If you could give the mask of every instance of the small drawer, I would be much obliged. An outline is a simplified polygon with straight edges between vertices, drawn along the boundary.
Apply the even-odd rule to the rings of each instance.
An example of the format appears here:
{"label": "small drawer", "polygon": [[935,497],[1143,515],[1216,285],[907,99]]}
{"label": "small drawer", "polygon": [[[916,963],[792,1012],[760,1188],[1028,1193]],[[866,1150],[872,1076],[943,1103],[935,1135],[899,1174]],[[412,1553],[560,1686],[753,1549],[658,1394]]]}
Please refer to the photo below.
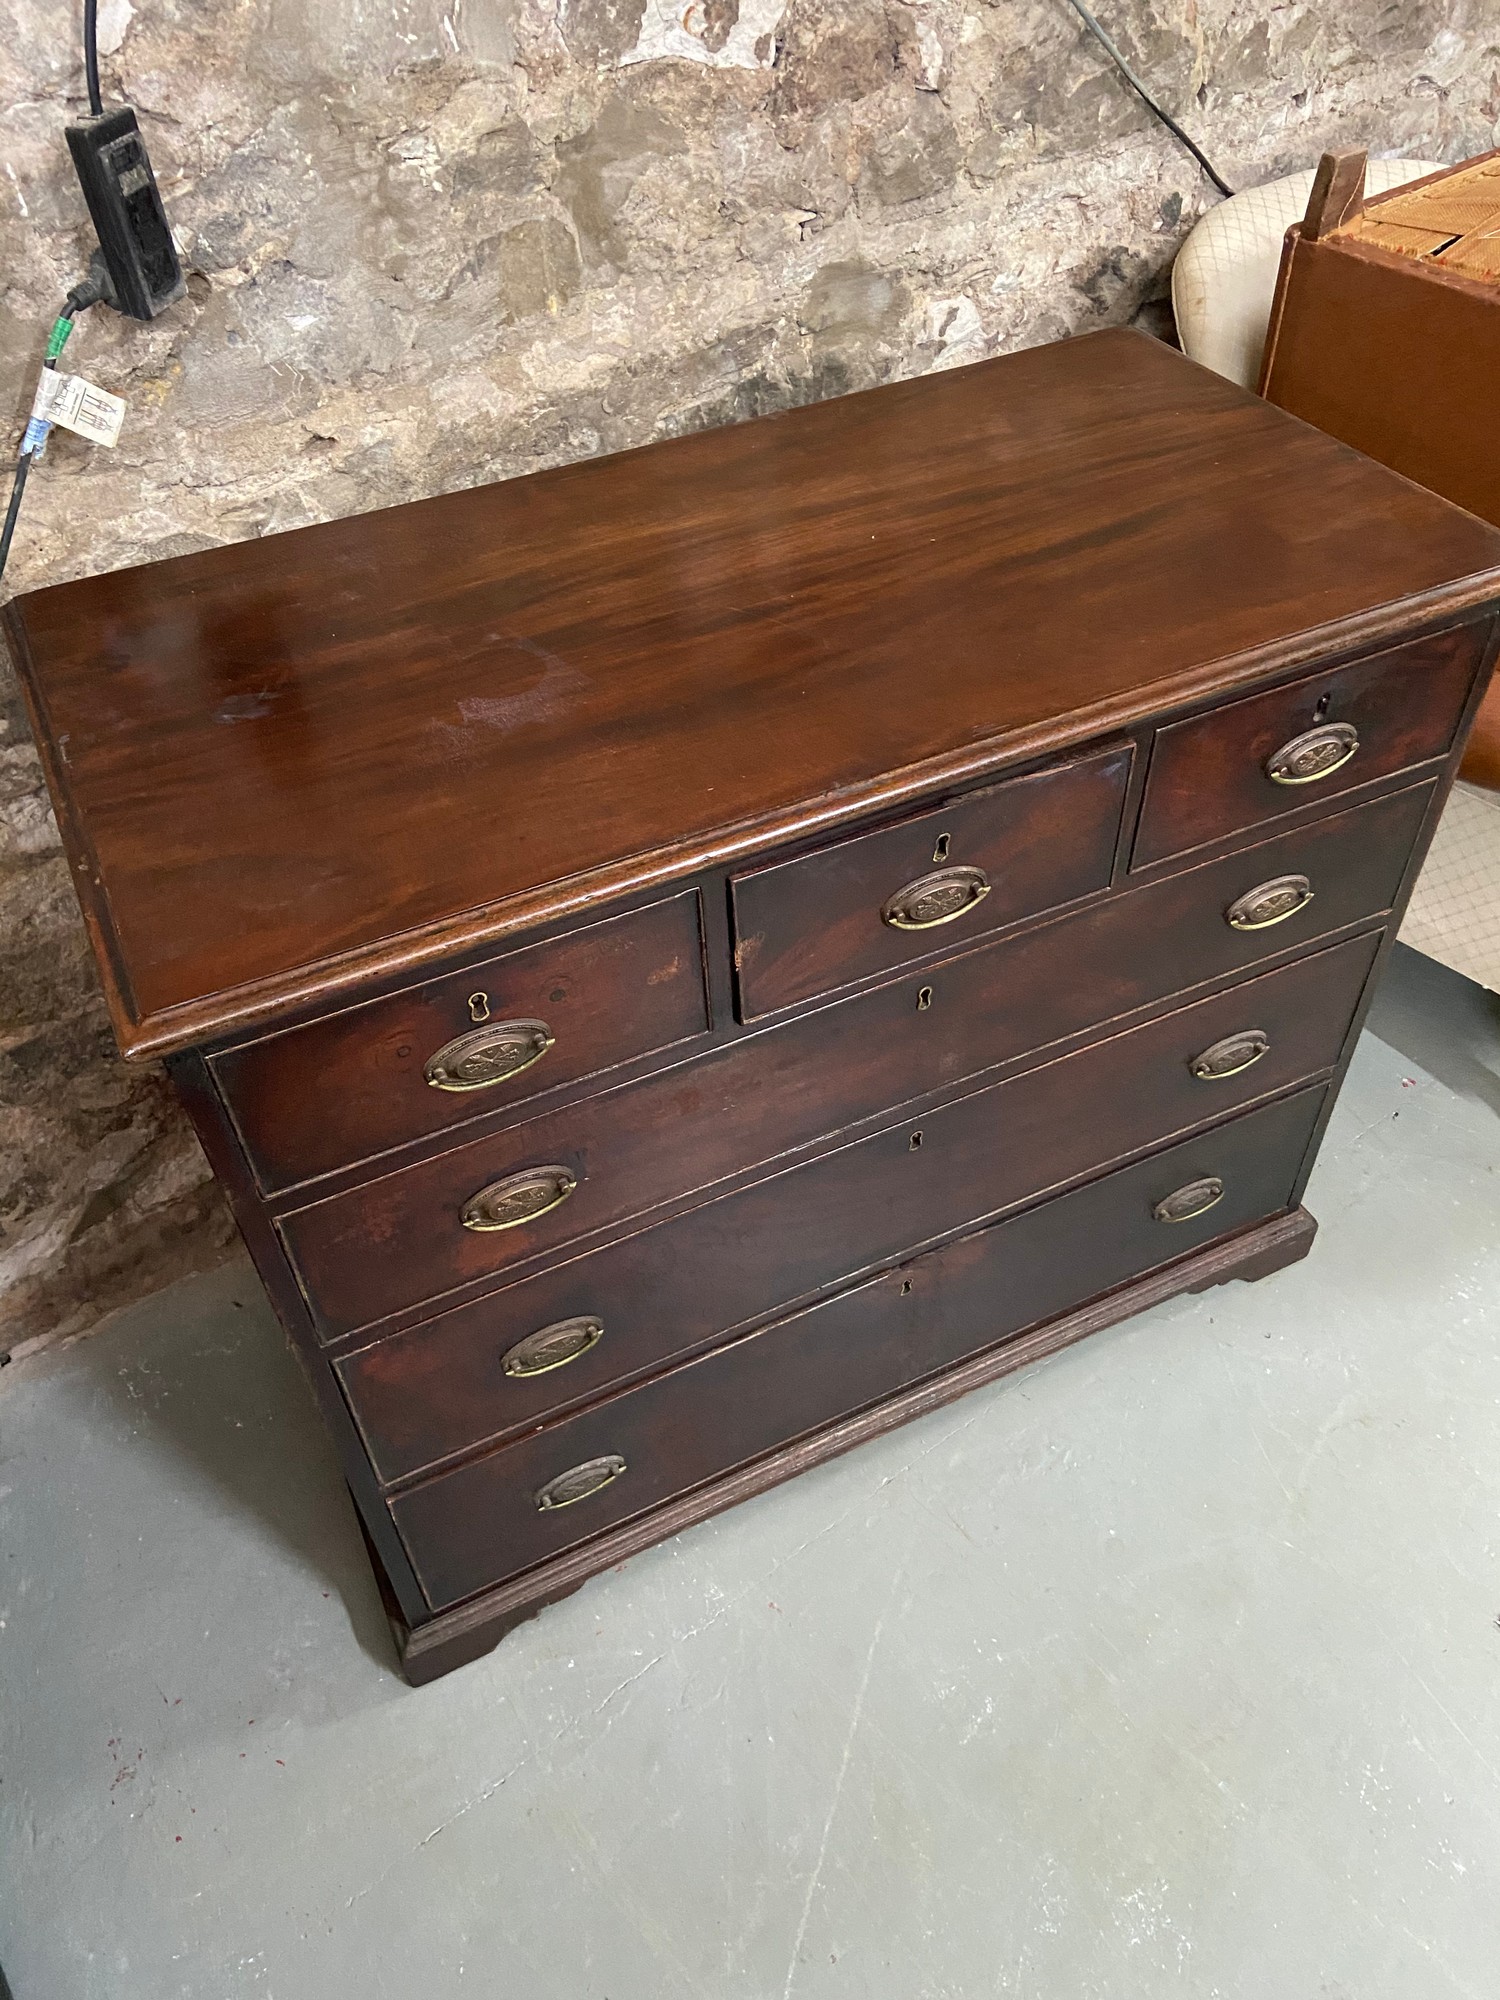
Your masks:
{"label": "small drawer", "polygon": [[1289,966],[1114,1040],[1019,1077],[917,1123],[923,1141],[914,1152],[908,1127],[882,1133],[390,1337],[335,1364],[377,1472],[386,1482],[405,1478],[444,1458],[522,1430],[775,1311],[778,1306],[1105,1161],[1313,1077],[1336,1063],[1380,940],[1368,935]]}
{"label": "small drawer", "polygon": [[748,1021],[953,946],[1107,887],[1110,879],[1133,750],[1112,745],[952,800],[943,806],[805,855],[736,875],[731,885],[740,1016]]}
{"label": "small drawer", "polygon": [[1451,746],[1490,633],[1487,624],[1468,625],[1249,697],[1163,728],[1155,736],[1131,866],[1137,869],[1171,858],[1443,755]]}
{"label": "small drawer", "polygon": [[265,1192],[277,1191],[705,1032],[709,1024],[698,892],[692,889],[653,905],[500,956],[312,1023],[221,1052],[209,1064]]}
{"label": "small drawer", "polygon": [[1325,1092],[1319,1087],[1261,1108],[1000,1224],[966,1237],[411,1490],[388,1503],[430,1605],[437,1610],[514,1576],[676,1496],[833,1423],[1131,1279],[1289,1206]]}

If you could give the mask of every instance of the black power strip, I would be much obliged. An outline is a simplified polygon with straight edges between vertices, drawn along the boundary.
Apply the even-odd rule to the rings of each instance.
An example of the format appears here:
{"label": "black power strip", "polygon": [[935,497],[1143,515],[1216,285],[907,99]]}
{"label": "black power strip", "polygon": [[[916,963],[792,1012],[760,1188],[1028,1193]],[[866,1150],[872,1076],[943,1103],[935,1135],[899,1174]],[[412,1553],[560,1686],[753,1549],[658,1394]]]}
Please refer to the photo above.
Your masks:
{"label": "black power strip", "polygon": [[[134,110],[127,105],[105,112],[100,87],[97,28],[98,0],[83,0],[84,64],[90,116],[64,130],[99,242],[86,278],[69,293],[48,340],[45,367],[55,369],[78,314],[101,302],[138,321],[149,322],[183,296],[186,287],[177,250]],[[44,450],[52,422],[46,412],[50,406],[36,406],[23,438],[0,531],[0,576],[5,570],[29,473]]]}
{"label": "black power strip", "polygon": [[65,128],[67,141],[99,241],[107,282],[101,286],[105,302],[126,315],[148,322],[185,294],[185,279],[134,110],[126,105]]}

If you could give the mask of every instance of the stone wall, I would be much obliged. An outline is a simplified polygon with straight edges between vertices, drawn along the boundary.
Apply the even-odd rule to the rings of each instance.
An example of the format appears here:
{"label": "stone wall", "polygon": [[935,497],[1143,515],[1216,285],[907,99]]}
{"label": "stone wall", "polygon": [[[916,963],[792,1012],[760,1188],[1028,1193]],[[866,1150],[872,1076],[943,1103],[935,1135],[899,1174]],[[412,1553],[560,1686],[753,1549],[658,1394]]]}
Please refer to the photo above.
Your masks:
{"label": "stone wall", "polygon": [[[1062,0],[328,0],[102,0],[106,93],[137,104],[191,273],[188,298],[149,329],[95,311],[69,349],[72,365],[130,400],[126,433],[112,454],[58,434],[29,491],[7,587],[22,588],[491,479],[1161,311],[1166,267],[1210,193],[1190,161],[1121,86]],[[0,1352],[80,1331],[112,1306],[224,1254],[232,1230],[160,1076],[115,1059],[20,706],[7,682],[0,734]],[[1327,144],[1454,159],[1497,143],[1500,8],[1477,0],[1097,0],[1119,40],[1236,186],[1309,165]],[[60,129],[82,106],[75,0],[0,0],[0,374],[9,414],[25,413],[46,327],[89,248]]]}

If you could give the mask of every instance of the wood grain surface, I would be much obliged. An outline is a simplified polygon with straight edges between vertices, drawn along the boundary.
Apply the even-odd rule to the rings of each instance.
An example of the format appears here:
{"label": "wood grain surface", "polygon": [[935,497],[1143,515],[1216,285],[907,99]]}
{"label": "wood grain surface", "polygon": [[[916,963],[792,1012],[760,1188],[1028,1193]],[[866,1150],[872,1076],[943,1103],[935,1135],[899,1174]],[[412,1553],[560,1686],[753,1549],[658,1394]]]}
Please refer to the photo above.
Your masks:
{"label": "wood grain surface", "polygon": [[[772,1178],[365,1348],[336,1366],[378,1474],[392,1481],[487,1441],[527,1430],[648,1370],[659,1368],[804,1296],[873,1268],[985,1194],[986,1162],[953,1150],[949,1161],[962,1189],[935,1207],[927,1186],[911,1193],[910,1130],[904,1127]],[[1111,1078],[1102,1093],[1119,1100],[1144,1086],[1156,1131],[1191,1129],[1333,1068],[1379,943],[1379,934],[1356,939],[1174,1014],[1154,1029],[1106,1046]],[[1096,1134],[1101,1156],[1115,1140],[1115,1109],[1095,1111],[1085,1092],[1099,1089],[1100,1061],[1073,1058],[988,1100],[993,1126],[1009,1146],[1037,1133],[1024,1104],[1049,1096],[1060,1128]],[[604,1326],[598,1342],[574,1362],[528,1379],[505,1374],[500,1358],[514,1343],[543,1327],[586,1315]],[[1234,1077],[1201,1082],[1188,1064],[1222,1037],[1255,1027],[1270,1038],[1267,1055]],[[941,1181],[946,1116],[923,1129]],[[1048,1174],[1046,1130],[1028,1153],[1035,1168]]]}
{"label": "wood grain surface", "polygon": [[[429,1600],[437,1609],[547,1559],[594,1534],[857,1410],[1040,1320],[1234,1229],[1285,1208],[1324,1093],[1316,1089],[1275,1103],[1073,1195],[946,1247],[890,1276],[775,1324],[566,1421],[415,1488],[393,1501],[391,1510]],[[559,1511],[538,1511],[535,1492],[562,1471],[606,1453],[624,1458],[626,1472],[594,1496]],[[1216,1207],[1193,1221],[1166,1225],[1152,1218],[1157,1199],[1206,1173],[1221,1177],[1225,1192]]]}
{"label": "wood grain surface", "polygon": [[1500,535],[1141,335],[1116,330],[554,472],[31,593],[5,612],[122,1046],[133,1054],[188,1045],[310,999],[827,827],[1276,671],[1490,600],[1500,587]]}

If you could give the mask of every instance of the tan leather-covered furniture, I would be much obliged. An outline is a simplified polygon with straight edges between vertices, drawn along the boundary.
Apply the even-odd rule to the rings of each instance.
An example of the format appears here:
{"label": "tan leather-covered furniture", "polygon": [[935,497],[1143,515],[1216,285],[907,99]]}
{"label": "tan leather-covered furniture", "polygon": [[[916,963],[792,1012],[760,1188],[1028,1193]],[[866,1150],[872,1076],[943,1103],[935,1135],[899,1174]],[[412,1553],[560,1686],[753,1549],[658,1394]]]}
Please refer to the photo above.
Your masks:
{"label": "tan leather-covered furniture", "polygon": [[[1302,222],[1288,231],[1265,345],[1260,387],[1266,398],[1492,522],[1500,523],[1500,441],[1496,399],[1500,373],[1500,153],[1493,153],[1366,198],[1363,154],[1326,155]],[[1500,788],[1500,684],[1497,680],[1479,713],[1461,775],[1470,783]]]}

